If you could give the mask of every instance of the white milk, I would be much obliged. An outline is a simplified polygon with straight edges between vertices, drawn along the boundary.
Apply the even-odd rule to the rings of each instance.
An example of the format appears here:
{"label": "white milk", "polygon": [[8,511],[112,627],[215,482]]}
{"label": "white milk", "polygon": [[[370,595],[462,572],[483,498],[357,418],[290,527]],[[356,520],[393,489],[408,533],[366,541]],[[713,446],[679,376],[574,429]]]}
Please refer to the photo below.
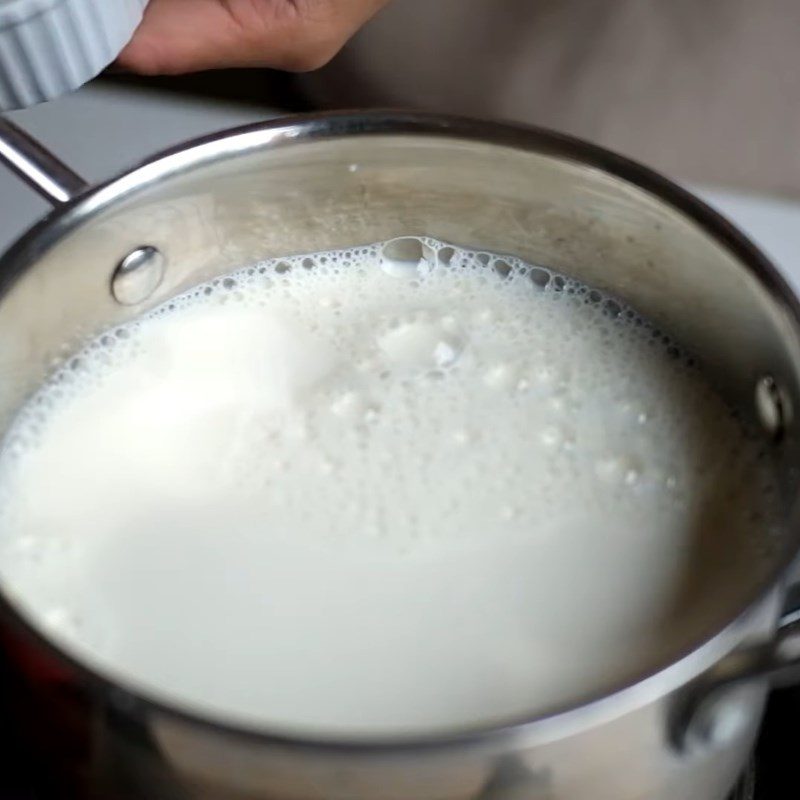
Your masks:
{"label": "white milk", "polygon": [[464,251],[424,240],[272,261],[199,287],[142,319],[99,338],[57,372],[19,416],[1,459],[0,574],[17,603],[64,646],[109,674],[158,696],[234,721],[319,736],[406,734],[490,723],[562,706],[656,667],[719,621],[768,560],[772,486],[762,453],[684,354],[633,312],[594,290],[510,258]]}

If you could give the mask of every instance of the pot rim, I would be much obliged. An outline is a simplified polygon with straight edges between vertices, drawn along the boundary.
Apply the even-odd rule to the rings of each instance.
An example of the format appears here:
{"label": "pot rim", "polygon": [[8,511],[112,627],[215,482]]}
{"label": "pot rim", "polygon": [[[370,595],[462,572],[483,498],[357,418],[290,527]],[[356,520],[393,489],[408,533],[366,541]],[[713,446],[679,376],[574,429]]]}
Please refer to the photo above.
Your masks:
{"label": "pot rim", "polygon": [[[155,185],[198,168],[261,149],[298,146],[309,142],[366,136],[400,136],[476,142],[544,155],[598,169],[648,194],[687,217],[748,270],[790,322],[800,343],[800,300],[774,265],[743,233],[700,199],[650,168],[601,147],[564,134],[532,126],[415,111],[371,110],[330,112],[284,116],[265,122],[236,127],[190,140],[160,152],[60,206],[31,227],[0,258],[0,302],[13,283],[49,249],[91,217]],[[158,693],[136,688],[130,680],[94,668],[42,634],[0,586],[0,619],[71,670],[88,691],[126,713],[147,718],[155,714],[198,727],[208,733],[243,738],[277,747],[333,754],[385,755],[438,752],[467,747],[498,749],[518,740],[528,746],[552,741],[656,701],[698,676],[738,645],[741,634],[752,614],[772,599],[796,561],[800,561],[800,523],[794,504],[779,558],[760,584],[748,593],[724,625],[699,638],[667,663],[636,677],[549,711],[477,726],[422,735],[363,737],[306,737],[228,718],[218,712],[204,712],[159,698]]]}

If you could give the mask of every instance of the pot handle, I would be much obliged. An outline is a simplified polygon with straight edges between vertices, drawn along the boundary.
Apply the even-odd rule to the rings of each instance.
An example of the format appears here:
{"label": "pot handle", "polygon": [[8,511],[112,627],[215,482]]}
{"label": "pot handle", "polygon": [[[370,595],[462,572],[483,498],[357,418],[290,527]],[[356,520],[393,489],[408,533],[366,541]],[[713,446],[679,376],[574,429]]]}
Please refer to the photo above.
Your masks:
{"label": "pot handle", "polygon": [[800,611],[794,611],[781,618],[776,636],[772,641],[730,654],[705,677],[700,679],[676,707],[671,722],[671,739],[675,748],[682,752],[693,751],[710,745],[721,744],[733,737],[752,720],[751,690],[760,683],[772,688],[779,688],[800,682]]}
{"label": "pot handle", "polygon": [[88,189],[90,185],[28,134],[6,118],[0,117],[0,162],[4,163],[24,181],[55,207],[68,203]]}

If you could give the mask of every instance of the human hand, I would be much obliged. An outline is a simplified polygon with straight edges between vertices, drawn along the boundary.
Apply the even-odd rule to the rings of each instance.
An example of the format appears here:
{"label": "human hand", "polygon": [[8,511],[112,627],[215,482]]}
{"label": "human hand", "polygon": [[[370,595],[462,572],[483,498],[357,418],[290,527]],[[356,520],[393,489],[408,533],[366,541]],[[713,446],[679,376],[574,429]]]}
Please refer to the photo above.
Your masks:
{"label": "human hand", "polygon": [[138,30],[118,59],[119,67],[144,74],[172,74],[226,67],[267,67],[291,71],[313,70],[327,63],[350,37],[388,0],[151,0]]}

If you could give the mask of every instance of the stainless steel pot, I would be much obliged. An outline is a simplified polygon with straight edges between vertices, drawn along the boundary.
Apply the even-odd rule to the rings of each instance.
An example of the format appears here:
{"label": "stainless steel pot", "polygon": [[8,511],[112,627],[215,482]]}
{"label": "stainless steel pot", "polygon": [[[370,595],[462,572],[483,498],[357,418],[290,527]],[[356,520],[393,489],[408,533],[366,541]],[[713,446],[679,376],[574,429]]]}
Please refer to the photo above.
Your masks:
{"label": "stainless steel pot", "polygon": [[657,672],[559,713],[437,739],[327,743],[281,737],[268,731],[237,729],[155,701],[78,663],[41,636],[5,599],[0,599],[4,642],[11,663],[20,723],[90,797],[323,800],[724,800],[751,750],[769,684],[800,677],[800,625],[790,617],[779,623],[790,564],[800,544],[794,509],[800,451],[793,409],[800,409],[800,310],[797,299],[773,267],[741,234],[700,202],[656,174],[596,147],[545,131],[419,114],[376,112],[305,117],[234,130],[182,146],[93,189],[9,123],[0,121],[0,157],[54,204],[54,211],[18,241],[0,263],[0,430],[57,359],[86,336],[139,314],[197,282],[268,256],[349,246],[414,233],[496,251],[507,251],[580,278],[622,297],[698,353],[734,401],[763,426],[780,465],[788,524],[780,562],[756,595],[742,597],[738,611]]}

